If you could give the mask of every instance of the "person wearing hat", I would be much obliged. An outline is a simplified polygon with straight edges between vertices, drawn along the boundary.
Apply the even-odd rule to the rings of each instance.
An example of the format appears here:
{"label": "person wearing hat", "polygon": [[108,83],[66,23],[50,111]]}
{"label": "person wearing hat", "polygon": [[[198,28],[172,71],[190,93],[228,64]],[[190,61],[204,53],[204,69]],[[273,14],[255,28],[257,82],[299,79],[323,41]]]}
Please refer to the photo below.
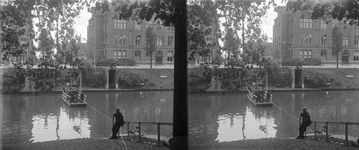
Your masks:
{"label": "person wearing hat", "polygon": [[117,139],[117,134],[120,128],[121,127],[123,126],[125,122],[124,121],[122,113],[120,112],[120,108],[116,108],[116,112],[113,115],[112,121],[113,125],[112,130],[112,136],[108,139]]}
{"label": "person wearing hat", "polygon": [[299,129],[299,136],[295,139],[303,139],[305,138],[304,135],[305,132],[307,127],[310,126],[311,122],[310,116],[308,112],[307,113],[307,109],[305,106],[303,109],[303,112],[300,114],[299,121],[301,121],[301,123]]}

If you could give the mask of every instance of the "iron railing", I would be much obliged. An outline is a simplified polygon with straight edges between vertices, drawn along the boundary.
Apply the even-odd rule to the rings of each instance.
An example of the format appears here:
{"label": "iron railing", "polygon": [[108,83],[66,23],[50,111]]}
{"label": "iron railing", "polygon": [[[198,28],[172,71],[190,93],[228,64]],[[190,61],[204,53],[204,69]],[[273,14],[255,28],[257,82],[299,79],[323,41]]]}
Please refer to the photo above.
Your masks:
{"label": "iron railing", "polygon": [[[348,136],[349,134],[348,129],[349,131],[349,126],[352,125],[352,126],[354,125],[359,126],[359,122],[342,122],[326,121],[312,121],[313,124],[314,122],[314,139],[317,139],[317,133],[321,133],[321,139],[324,131],[325,133],[325,142],[329,142],[329,124],[335,124],[344,125],[344,132],[345,140],[346,144],[349,144]],[[322,126],[322,131],[318,131],[317,124],[324,124],[324,126]],[[319,128],[320,130],[320,127]]]}
{"label": "iron railing", "polygon": [[[130,135],[133,134],[134,136],[134,140],[136,140],[136,132],[138,135],[138,141],[142,142],[142,138],[144,135],[141,127],[143,127],[145,125],[156,125],[157,127],[157,140],[156,138],[157,144],[161,144],[161,126],[173,126],[173,123],[169,122],[125,122],[127,130],[127,137],[130,138]],[[131,130],[130,125],[133,125],[135,129],[136,130]],[[171,135],[172,137],[172,132]]]}

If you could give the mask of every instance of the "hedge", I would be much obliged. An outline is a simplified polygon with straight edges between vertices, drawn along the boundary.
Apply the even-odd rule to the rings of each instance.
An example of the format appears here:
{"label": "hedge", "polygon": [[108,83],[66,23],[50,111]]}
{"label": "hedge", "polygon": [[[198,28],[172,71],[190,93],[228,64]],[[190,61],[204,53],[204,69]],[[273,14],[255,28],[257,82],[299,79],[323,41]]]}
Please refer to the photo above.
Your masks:
{"label": "hedge", "polygon": [[112,59],[99,59],[96,63],[97,66],[112,66],[110,65],[117,66],[135,66],[136,64],[136,62],[132,59],[127,59],[121,60],[123,59],[119,60],[121,59],[118,60]]}

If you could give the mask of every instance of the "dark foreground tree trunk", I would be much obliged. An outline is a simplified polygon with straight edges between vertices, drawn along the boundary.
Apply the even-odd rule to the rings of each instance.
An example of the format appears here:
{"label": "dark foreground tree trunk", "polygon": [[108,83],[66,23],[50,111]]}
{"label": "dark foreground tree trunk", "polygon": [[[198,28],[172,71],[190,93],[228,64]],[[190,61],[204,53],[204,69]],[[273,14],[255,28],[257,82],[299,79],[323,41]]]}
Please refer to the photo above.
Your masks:
{"label": "dark foreground tree trunk", "polygon": [[188,114],[187,83],[187,28],[186,30],[187,25],[186,4],[186,0],[175,0],[174,2],[179,5],[176,5],[177,21],[175,25],[175,39],[174,72],[174,83],[173,106],[173,137],[171,144],[172,149],[188,149]]}

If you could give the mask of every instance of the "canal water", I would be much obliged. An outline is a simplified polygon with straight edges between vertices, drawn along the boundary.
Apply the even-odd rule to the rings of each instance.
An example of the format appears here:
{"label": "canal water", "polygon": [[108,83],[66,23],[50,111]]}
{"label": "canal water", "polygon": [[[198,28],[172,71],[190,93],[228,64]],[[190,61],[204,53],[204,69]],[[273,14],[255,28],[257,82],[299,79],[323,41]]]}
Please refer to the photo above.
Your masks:
{"label": "canal water", "polygon": [[[31,142],[39,142],[66,139],[85,138],[105,138],[111,135],[112,124],[110,119],[116,107],[120,107],[126,121],[172,122],[173,108],[173,91],[143,91],[141,95],[139,91],[115,91],[113,92],[92,92],[86,93],[89,106],[85,108],[70,108],[63,103],[59,94],[41,94],[36,96],[31,94],[21,94],[3,95],[1,100],[2,116],[2,144],[11,144]],[[298,136],[298,117],[303,107],[307,107],[312,119],[319,121],[359,121],[359,92],[355,90],[348,91],[297,91],[273,92],[273,100],[275,105],[272,107],[258,108],[249,103],[244,93],[232,93],[224,95],[216,94],[189,94],[189,134],[191,143],[204,143],[221,142],[250,139],[267,138],[284,138]],[[157,125],[141,125],[141,132],[150,137],[156,137]],[[172,136],[172,126],[161,126],[161,139],[166,139]],[[344,126],[334,125],[329,128],[333,134],[344,132]],[[358,136],[359,126],[349,126],[349,133],[353,136]],[[122,134],[127,133],[127,129],[121,129]],[[130,126],[130,131],[135,131],[134,126]]]}

